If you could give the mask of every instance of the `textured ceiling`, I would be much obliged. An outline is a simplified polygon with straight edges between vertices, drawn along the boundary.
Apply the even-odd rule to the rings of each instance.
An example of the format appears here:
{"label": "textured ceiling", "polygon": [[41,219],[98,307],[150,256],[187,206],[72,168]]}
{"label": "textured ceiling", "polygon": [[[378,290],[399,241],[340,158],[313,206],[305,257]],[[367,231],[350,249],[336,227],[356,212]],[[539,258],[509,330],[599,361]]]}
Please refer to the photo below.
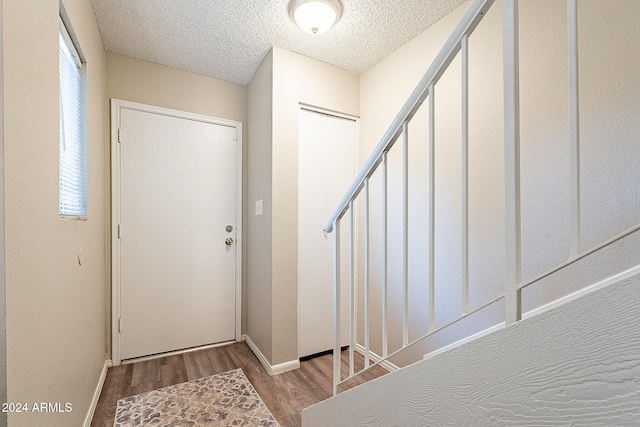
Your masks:
{"label": "textured ceiling", "polygon": [[259,64],[272,46],[278,46],[331,64],[361,74],[461,4],[465,0],[341,0],[344,11],[341,20],[328,32],[320,35],[307,35],[291,21],[288,12],[289,0],[92,0],[106,50],[120,54],[245,85],[249,82]]}

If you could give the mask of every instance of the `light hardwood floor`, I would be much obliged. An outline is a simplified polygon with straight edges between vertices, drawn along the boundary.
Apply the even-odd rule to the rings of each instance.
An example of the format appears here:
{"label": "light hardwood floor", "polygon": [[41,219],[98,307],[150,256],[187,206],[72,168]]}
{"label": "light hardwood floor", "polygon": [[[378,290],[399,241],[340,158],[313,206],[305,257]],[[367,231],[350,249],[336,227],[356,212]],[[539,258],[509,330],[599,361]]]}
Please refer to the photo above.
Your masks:
{"label": "light hardwood floor", "polygon": [[[332,384],[332,354],[321,356],[302,362],[300,369],[273,376],[269,375],[254,354],[245,343],[235,343],[229,345],[160,358],[152,360],[117,366],[109,369],[91,426],[96,427],[112,427],[114,419],[117,401],[122,398],[235,369],[241,368],[274,416],[283,427],[301,426],[301,412],[305,408],[330,397]],[[343,389],[347,389],[388,373],[385,369],[378,366],[347,383]],[[361,369],[363,357],[356,357],[356,370]],[[346,362],[347,352],[342,352],[342,360]]]}

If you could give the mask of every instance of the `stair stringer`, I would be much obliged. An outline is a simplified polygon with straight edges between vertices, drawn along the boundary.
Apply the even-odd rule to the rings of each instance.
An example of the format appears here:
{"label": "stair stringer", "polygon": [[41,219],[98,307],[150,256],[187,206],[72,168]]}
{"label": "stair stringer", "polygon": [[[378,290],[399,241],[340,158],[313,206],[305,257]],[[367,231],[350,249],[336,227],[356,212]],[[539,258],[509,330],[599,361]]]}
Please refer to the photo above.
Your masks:
{"label": "stair stringer", "polygon": [[636,274],[473,341],[347,391],[304,410],[301,423],[305,427],[323,426],[500,426],[551,425],[558,426],[635,425],[640,417],[640,330],[637,326],[640,313],[640,274]]}

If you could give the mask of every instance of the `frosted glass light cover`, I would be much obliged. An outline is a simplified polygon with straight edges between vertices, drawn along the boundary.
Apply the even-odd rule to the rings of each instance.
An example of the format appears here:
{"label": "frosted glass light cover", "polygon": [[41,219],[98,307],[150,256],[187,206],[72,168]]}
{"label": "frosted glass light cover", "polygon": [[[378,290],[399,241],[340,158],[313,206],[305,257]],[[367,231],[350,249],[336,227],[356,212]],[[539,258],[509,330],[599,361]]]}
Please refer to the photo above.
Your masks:
{"label": "frosted glass light cover", "polygon": [[329,5],[325,3],[317,1],[312,1],[301,4],[297,7],[293,14],[295,22],[299,25],[302,30],[311,34],[321,34],[327,31],[336,21],[337,16],[335,10]]}

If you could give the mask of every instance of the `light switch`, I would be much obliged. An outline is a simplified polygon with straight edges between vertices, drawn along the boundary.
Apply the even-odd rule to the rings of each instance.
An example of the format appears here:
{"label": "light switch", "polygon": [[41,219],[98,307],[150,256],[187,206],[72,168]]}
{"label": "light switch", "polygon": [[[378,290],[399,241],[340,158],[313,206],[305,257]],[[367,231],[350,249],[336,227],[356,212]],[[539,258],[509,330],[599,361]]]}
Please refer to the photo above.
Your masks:
{"label": "light switch", "polygon": [[259,200],[255,202],[255,215],[258,216],[263,214],[263,201],[261,200]]}

